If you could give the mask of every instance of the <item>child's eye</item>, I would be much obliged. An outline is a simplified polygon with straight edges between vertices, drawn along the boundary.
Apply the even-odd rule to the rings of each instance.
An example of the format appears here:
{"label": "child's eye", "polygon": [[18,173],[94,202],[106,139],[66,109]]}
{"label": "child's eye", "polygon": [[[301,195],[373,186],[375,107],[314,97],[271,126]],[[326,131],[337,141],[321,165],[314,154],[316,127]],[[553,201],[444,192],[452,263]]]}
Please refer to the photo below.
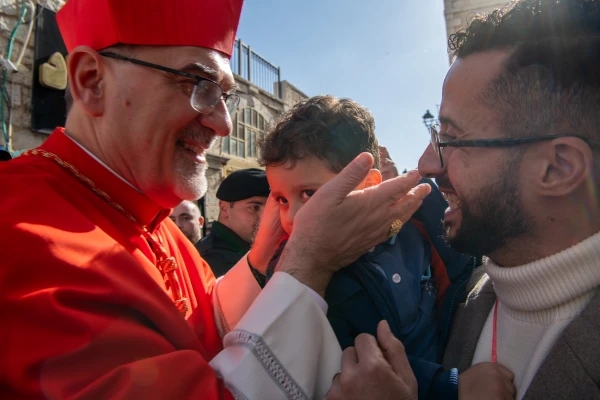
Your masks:
{"label": "child's eye", "polygon": [[316,191],[314,190],[303,190],[301,194],[303,202],[304,201],[306,201],[315,194]]}
{"label": "child's eye", "polygon": [[276,198],[276,202],[277,200],[278,204],[283,205],[287,204],[288,202],[286,198],[279,196]]}

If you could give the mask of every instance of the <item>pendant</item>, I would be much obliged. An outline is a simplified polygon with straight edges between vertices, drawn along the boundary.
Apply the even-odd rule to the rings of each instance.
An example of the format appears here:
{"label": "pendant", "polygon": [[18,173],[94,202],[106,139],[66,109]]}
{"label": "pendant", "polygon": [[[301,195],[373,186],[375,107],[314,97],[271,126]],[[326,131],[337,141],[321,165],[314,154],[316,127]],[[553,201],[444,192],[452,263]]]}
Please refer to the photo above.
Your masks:
{"label": "pendant", "polygon": [[168,274],[177,270],[178,268],[176,261],[174,257],[169,257],[165,259],[158,262],[158,269],[164,274]]}

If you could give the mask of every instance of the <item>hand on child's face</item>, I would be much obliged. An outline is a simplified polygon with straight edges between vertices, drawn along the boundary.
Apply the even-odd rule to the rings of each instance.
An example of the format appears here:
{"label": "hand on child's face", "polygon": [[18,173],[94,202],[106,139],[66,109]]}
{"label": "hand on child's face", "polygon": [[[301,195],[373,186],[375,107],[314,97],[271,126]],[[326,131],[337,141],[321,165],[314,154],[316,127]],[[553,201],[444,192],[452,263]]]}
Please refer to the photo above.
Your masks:
{"label": "hand on child's face", "polygon": [[292,233],[294,219],[297,212],[314,194],[320,187],[337,175],[329,169],[325,162],[315,157],[309,157],[296,161],[292,168],[284,166],[267,167],[267,176],[271,190],[271,197],[276,200],[279,206],[281,224],[283,228],[288,234]]}

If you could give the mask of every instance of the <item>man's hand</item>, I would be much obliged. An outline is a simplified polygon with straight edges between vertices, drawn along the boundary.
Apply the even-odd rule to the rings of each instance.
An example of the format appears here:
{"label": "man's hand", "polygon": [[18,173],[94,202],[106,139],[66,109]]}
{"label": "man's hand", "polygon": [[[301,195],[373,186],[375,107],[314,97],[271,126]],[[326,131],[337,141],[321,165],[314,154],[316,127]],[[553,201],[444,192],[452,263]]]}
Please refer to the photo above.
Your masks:
{"label": "man's hand", "polygon": [[415,171],[364,190],[353,191],[367,175],[373,164],[373,157],[367,153],[362,153],[333,179],[321,187],[296,214],[293,225],[294,229],[276,269],[288,273],[323,296],[333,273],[353,262],[371,248],[387,239],[391,224],[398,219],[405,223],[419,207],[432,188],[428,185],[417,185],[420,175]]}
{"label": "man's hand", "polygon": [[516,391],[513,382],[514,375],[510,370],[500,364],[487,362],[474,365],[459,375],[458,384],[459,400],[472,399],[487,399],[491,400],[498,399],[515,399]]}
{"label": "man's hand", "polygon": [[409,400],[417,399],[418,388],[416,379],[411,369],[402,344],[392,333],[387,322],[383,321],[379,324],[377,332],[379,345],[373,336],[366,334],[359,335],[355,341],[355,347],[346,348],[342,356],[342,370],[334,379],[332,387],[327,395],[326,400],[354,399]]}
{"label": "man's hand", "polygon": [[380,173],[381,171],[383,181],[385,181],[399,176],[398,170],[388,151],[386,147],[382,146],[379,146],[380,162]]}

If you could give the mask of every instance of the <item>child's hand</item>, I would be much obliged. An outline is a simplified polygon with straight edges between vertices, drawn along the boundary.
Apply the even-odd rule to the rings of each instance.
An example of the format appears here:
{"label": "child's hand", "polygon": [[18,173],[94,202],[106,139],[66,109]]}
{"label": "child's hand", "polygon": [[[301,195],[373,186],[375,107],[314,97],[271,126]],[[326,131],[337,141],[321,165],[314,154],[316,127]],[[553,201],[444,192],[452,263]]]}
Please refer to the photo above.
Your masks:
{"label": "child's hand", "polygon": [[516,391],[513,383],[514,375],[508,368],[496,363],[486,362],[474,365],[459,375],[458,384],[459,400],[472,399],[484,399],[488,400],[499,399],[515,399]]}
{"label": "child's hand", "polygon": [[265,274],[269,261],[277,249],[282,238],[286,234],[281,225],[279,207],[276,200],[269,195],[255,240],[249,255],[250,262],[254,268],[263,274]]}

